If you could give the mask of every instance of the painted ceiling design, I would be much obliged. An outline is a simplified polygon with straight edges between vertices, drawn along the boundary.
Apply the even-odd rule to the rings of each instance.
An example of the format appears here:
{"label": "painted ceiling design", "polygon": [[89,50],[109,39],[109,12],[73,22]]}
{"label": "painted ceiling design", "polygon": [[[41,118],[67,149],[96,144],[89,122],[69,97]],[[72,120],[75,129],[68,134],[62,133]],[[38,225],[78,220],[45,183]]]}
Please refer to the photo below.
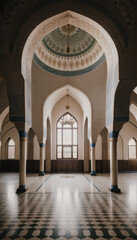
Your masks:
{"label": "painted ceiling design", "polygon": [[44,37],[39,43],[33,57],[33,60],[44,69],[54,74],[65,76],[75,76],[83,74],[93,70],[99,66],[105,59],[105,57],[102,48],[96,40],[95,38],[85,31],[71,24],[67,24],[51,32]]}

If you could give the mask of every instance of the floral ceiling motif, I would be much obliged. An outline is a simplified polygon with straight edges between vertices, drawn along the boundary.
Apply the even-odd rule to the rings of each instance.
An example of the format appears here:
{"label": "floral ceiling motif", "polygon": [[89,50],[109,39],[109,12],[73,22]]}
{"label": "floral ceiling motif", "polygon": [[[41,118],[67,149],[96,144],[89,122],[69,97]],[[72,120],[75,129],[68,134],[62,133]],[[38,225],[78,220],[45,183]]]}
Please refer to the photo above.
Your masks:
{"label": "floral ceiling motif", "polygon": [[[85,31],[71,24],[67,24],[57,29],[48,34],[40,41],[34,54],[34,61],[46,70],[56,74],[63,75],[73,75],[72,72],[75,71],[74,75],[78,75],[92,70],[99,66],[105,58],[101,47],[94,37]],[[86,69],[86,71],[82,72],[80,71]],[[55,69],[56,71],[52,70]]]}

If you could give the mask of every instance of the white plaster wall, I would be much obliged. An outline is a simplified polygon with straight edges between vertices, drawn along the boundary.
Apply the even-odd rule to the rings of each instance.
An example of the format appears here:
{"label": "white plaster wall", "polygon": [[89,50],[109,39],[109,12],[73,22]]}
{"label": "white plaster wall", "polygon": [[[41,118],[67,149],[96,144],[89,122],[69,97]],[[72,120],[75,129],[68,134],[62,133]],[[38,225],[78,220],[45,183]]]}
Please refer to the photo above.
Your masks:
{"label": "white plaster wall", "polygon": [[33,160],[39,160],[40,158],[40,149],[39,144],[37,138],[37,136],[34,137],[33,148]]}
{"label": "white plaster wall", "polygon": [[46,99],[51,92],[62,86],[66,83],[66,80],[59,76],[57,76],[53,74],[51,74],[44,70],[34,62],[32,62],[32,127],[38,138],[38,139],[39,142],[43,142],[43,106],[45,102]]}
{"label": "white plaster wall", "polygon": [[78,159],[84,159],[84,136],[83,119],[83,114],[82,110],[80,106],[73,98],[69,96],[69,100],[68,101],[70,108],[69,110],[66,109],[66,105],[67,101],[66,97],[64,97],[60,100],[57,103],[54,107],[52,112],[51,119],[52,124],[51,127],[51,159],[56,159],[56,125],[57,121],[64,113],[68,112],[70,113],[77,119],[78,123]]}
{"label": "white plaster wall", "polygon": [[130,139],[134,137],[136,140],[137,138],[137,129],[132,123],[128,122],[124,124],[122,130],[121,128],[120,134],[123,140],[124,152],[124,160],[128,160],[128,143]]}
{"label": "white plaster wall", "polygon": [[97,139],[97,141],[95,147],[95,159],[98,160],[102,160],[102,139],[100,135],[99,135]]}
{"label": "white plaster wall", "polygon": [[106,61],[103,63],[96,69],[89,73],[80,76],[72,77],[68,77],[58,76],[50,73],[46,71],[39,66],[33,61],[32,64],[32,127],[38,138],[38,141],[43,141],[43,128],[42,124],[43,120],[43,106],[47,97],[54,91],[61,87],[66,86],[66,83],[70,84],[73,87],[83,92],[89,99],[92,104],[92,124],[89,130],[91,134],[92,132],[93,142],[96,142],[97,137],[100,132],[105,126],[105,122],[106,118],[105,114],[106,110],[106,86],[107,70]]}
{"label": "white plaster wall", "polygon": [[88,97],[89,98],[91,103],[92,103],[92,121],[91,128],[92,142],[96,142],[98,136],[101,131],[105,126],[106,117],[105,112],[106,114],[106,85],[107,71],[106,62],[104,62],[96,69],[91,72],[84,75],[75,77],[70,79],[69,82],[75,87],[82,90]]}

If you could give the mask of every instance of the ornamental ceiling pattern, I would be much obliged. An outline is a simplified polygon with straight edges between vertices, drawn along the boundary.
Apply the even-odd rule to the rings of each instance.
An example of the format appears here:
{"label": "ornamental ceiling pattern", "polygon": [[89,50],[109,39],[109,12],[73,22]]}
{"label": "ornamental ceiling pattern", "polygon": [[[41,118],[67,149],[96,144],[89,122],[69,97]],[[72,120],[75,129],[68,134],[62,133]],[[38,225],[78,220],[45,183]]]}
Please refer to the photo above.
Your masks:
{"label": "ornamental ceiling pattern", "polygon": [[58,75],[80,75],[88,72],[94,69],[100,65],[105,59],[102,48],[93,36],[88,33],[80,28],[70,24],[65,25],[56,29],[48,34],[40,41],[34,54],[33,60],[43,68],[48,71]]}
{"label": "ornamental ceiling pattern", "polygon": [[43,44],[47,50],[48,50],[54,54],[58,55],[59,56],[67,57],[80,56],[81,54],[85,54],[88,50],[92,48],[92,46],[96,44],[96,42],[94,38],[89,34],[81,29],[70,24],[68,24],[55,30],[46,36],[43,40]]}

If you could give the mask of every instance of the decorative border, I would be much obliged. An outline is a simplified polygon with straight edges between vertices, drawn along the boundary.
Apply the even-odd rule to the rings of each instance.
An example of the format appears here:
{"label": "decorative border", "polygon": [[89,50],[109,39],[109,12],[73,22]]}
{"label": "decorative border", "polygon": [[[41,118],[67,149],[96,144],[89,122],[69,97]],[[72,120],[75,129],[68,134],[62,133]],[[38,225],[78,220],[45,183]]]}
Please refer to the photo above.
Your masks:
{"label": "decorative border", "polygon": [[49,72],[56,75],[63,76],[79,76],[85,74],[94,70],[95,69],[104,62],[106,58],[105,59],[105,54],[103,54],[97,62],[90,66],[86,68],[80,70],[70,71],[64,71],[52,68],[47,65],[40,60],[34,52],[33,59],[33,61],[39,65],[40,67]]}
{"label": "decorative border", "polygon": [[21,137],[25,137],[23,138],[27,137],[27,132],[22,130],[23,131],[19,131],[19,136]]}
{"label": "decorative border", "polygon": [[95,43],[96,45],[96,41],[97,42],[95,38],[93,38],[93,40],[91,44],[84,50],[78,53],[74,54],[67,54],[59,53],[50,48],[47,44],[44,38],[43,38],[42,42],[45,48],[47,48],[49,51],[57,56],[62,56],[67,58],[68,57],[74,57],[79,56],[86,53],[87,52],[92,48]]}

